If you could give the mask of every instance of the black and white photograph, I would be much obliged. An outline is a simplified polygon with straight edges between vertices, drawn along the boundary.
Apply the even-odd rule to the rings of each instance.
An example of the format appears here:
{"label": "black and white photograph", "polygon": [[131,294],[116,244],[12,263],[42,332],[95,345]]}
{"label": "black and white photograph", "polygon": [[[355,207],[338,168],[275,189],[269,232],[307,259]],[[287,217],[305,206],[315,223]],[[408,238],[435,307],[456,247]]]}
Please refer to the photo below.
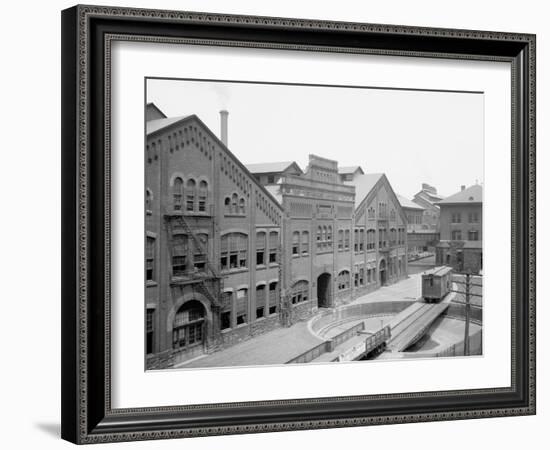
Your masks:
{"label": "black and white photograph", "polygon": [[484,181],[484,92],[411,89],[404,86],[389,87],[297,84],[233,80],[147,78],[145,82],[144,291],[145,370],[190,369],[349,362],[361,364],[417,358],[483,357],[483,203]]}

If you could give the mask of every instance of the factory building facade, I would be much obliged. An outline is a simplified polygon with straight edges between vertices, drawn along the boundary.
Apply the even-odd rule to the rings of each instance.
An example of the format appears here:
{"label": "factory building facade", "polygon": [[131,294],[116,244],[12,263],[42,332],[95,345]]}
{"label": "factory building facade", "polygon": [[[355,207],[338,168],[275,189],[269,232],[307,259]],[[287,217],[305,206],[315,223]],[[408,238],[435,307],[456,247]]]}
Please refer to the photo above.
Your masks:
{"label": "factory building facade", "polygon": [[228,149],[227,128],[228,112],[221,113],[221,139],[216,136],[196,115],[168,118],[152,103],[146,107],[145,192],[145,286],[146,364],[148,369],[166,368],[230,346],[281,326],[287,326],[316,314],[322,308],[333,308],[386,284],[392,283],[407,276],[407,256],[406,217],[385,174],[358,174],[351,183],[342,181],[335,161],[310,154],[308,167],[303,171],[294,162],[258,167],[246,166]]}

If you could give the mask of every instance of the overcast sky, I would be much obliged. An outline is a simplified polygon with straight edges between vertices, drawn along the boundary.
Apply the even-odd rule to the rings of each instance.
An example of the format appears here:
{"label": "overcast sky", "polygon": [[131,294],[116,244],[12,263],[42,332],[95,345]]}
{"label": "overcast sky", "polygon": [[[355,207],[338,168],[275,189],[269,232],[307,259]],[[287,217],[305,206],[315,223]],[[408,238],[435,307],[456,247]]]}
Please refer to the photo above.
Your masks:
{"label": "overcast sky", "polygon": [[460,190],[460,186],[483,182],[484,96],[478,93],[463,93],[281,85],[173,80],[147,80],[147,102],[153,102],[169,117],[196,114],[218,137],[220,128],[219,110],[229,110],[229,148],[244,164],[262,162],[294,160],[305,170],[310,153],[337,160],[340,166],[361,165],[365,172],[384,172],[396,192],[409,198],[420,190],[422,181],[435,186],[442,195],[447,196]]}

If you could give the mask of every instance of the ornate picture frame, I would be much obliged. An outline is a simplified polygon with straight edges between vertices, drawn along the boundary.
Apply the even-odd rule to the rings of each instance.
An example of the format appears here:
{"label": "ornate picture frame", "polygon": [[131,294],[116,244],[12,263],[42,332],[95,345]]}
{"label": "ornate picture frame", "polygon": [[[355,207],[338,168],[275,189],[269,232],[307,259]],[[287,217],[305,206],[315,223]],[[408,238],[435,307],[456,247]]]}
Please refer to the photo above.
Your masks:
{"label": "ornate picture frame", "polygon": [[[62,438],[78,444],[338,427],[535,414],[535,35],[341,22],[91,6],[76,6],[62,12]],[[205,46],[307,51],[439,59],[507,62],[511,67],[511,248],[511,385],[486,388],[288,399],[129,408],[113,408],[111,334],[115,325],[111,321],[112,302],[111,253],[111,184],[115,175],[111,170],[111,51],[113,42],[150,42],[162,45],[183,43]]]}

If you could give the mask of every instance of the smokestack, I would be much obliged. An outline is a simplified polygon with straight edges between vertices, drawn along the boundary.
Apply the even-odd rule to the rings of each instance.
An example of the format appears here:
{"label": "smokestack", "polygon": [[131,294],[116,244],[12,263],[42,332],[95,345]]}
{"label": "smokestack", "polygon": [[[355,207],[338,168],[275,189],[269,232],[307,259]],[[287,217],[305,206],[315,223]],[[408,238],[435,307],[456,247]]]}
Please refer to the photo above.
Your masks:
{"label": "smokestack", "polygon": [[220,113],[221,129],[220,136],[221,140],[227,148],[228,144],[228,114],[229,114],[227,110],[221,110]]}
{"label": "smokestack", "polygon": [[465,185],[461,185],[461,191],[464,191],[466,187]]}

